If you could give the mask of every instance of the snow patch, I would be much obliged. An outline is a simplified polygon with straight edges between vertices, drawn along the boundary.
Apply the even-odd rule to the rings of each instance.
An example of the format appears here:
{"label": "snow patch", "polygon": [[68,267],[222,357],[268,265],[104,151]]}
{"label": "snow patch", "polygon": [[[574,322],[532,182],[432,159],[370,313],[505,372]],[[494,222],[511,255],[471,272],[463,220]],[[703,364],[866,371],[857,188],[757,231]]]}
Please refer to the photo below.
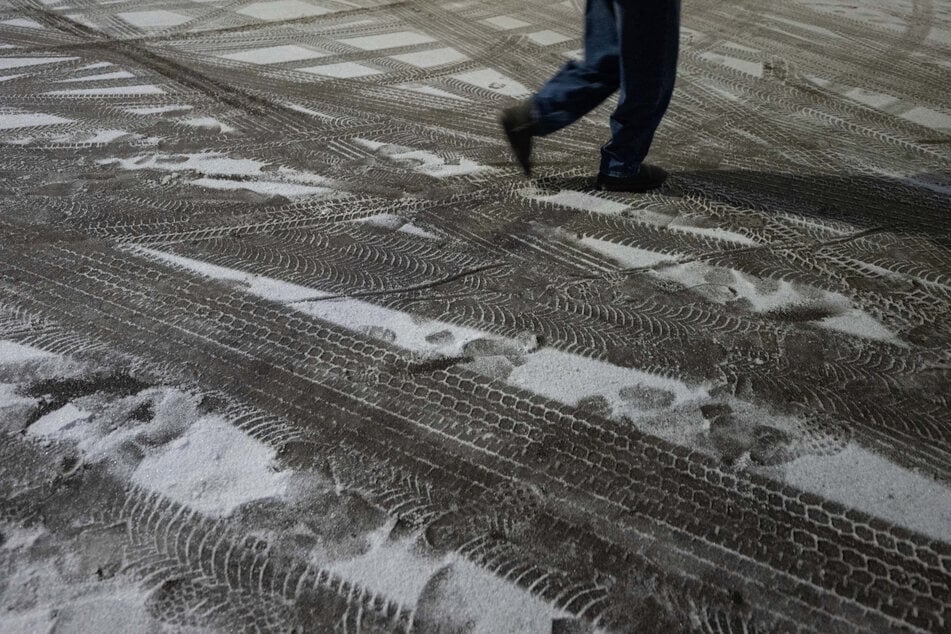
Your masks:
{"label": "snow patch", "polygon": [[333,12],[329,9],[297,0],[277,0],[270,2],[260,2],[249,5],[237,11],[238,13],[265,21],[288,20],[327,14]]}
{"label": "snow patch", "polygon": [[373,75],[380,74],[380,71],[364,65],[353,62],[345,62],[333,64],[321,65],[299,69],[300,71],[316,75],[332,78],[355,78]]}
{"label": "snow patch", "polygon": [[650,273],[656,277],[683,285],[709,300],[722,304],[740,301],[746,302],[751,311],[757,313],[776,313],[780,319],[783,312],[792,312],[812,309],[827,315],[812,319],[801,319],[817,326],[835,330],[859,337],[901,345],[897,335],[888,329],[869,314],[853,306],[850,300],[844,295],[802,284],[795,284],[780,280],[764,280],[735,270],[715,267],[699,261],[660,268]]}
{"label": "snow patch", "polygon": [[110,130],[100,130],[89,136],[85,134],[78,135],[69,134],[56,137],[50,140],[55,142],[68,143],[108,144],[122,138],[131,136],[140,138],[140,135],[131,134],[126,131],[115,129]]}
{"label": "snow patch", "polygon": [[79,59],[75,57],[0,57],[0,70],[12,68],[18,68],[57,63]]}
{"label": "snow patch", "polygon": [[225,133],[235,132],[235,128],[221,122],[215,118],[211,117],[194,117],[196,118],[180,119],[179,121],[188,126],[216,132]]}
{"label": "snow patch", "polygon": [[55,354],[30,346],[7,340],[0,340],[0,364],[7,364],[18,363],[57,356]]}
{"label": "snow patch", "polygon": [[731,56],[713,52],[700,53],[700,57],[706,60],[723,65],[747,74],[760,78],[764,78],[764,66],[762,62],[757,61],[755,62]]}
{"label": "snow patch", "polygon": [[528,34],[527,33],[527,38],[538,45],[547,46],[558,44],[571,40],[572,38],[563,34],[549,30],[544,30]]}
{"label": "snow patch", "polygon": [[102,159],[96,162],[103,165],[115,164],[122,169],[131,171],[145,169],[168,171],[192,171],[211,175],[252,176],[260,174],[267,163],[249,159],[234,159],[217,152],[204,152],[191,154],[158,154],[125,158]]}
{"label": "snow patch", "polygon": [[91,413],[81,410],[70,402],[60,408],[41,417],[28,427],[27,434],[52,438],[70,438],[69,430],[73,425],[89,418]]}
{"label": "snow patch", "polygon": [[59,80],[55,83],[69,83],[80,82],[103,81],[121,79],[131,79],[137,77],[133,74],[125,70],[121,71],[117,71],[95,75]]}
{"label": "snow patch", "polygon": [[428,35],[411,31],[402,31],[391,33],[359,37],[340,40],[341,43],[367,51],[418,45],[436,41]]}
{"label": "snow patch", "polygon": [[405,83],[398,86],[400,88],[409,91],[432,96],[451,99],[459,101],[471,101],[464,97],[445,90],[424,84],[416,83]]}
{"label": "snow patch", "polygon": [[127,113],[134,114],[143,115],[160,114],[193,109],[193,107],[189,105],[166,105],[164,106],[150,106],[126,108],[122,110]]}
{"label": "snow patch", "polygon": [[201,178],[190,181],[194,185],[205,188],[221,190],[248,190],[270,196],[284,196],[288,198],[325,194],[333,190],[328,188],[275,181],[237,181],[225,179],[207,178]]}
{"label": "snow patch", "polygon": [[31,19],[25,18],[14,18],[0,21],[0,24],[4,24],[10,26],[25,28],[42,29],[46,29],[43,25]]}
{"label": "snow patch", "polygon": [[498,71],[490,68],[484,68],[452,75],[453,78],[476,87],[491,91],[501,95],[512,97],[525,97],[532,93],[525,86],[513,79],[504,75]]}
{"label": "snow patch", "polygon": [[502,15],[482,20],[483,23],[494,27],[500,30],[511,30],[529,26],[531,24],[510,16]]}
{"label": "snow patch", "polygon": [[446,159],[431,152],[359,138],[355,138],[354,142],[395,161],[404,162],[412,166],[413,171],[437,178],[441,178],[473,174],[492,169],[465,158],[456,159],[456,163],[450,163]]}
{"label": "snow patch", "polygon": [[935,110],[923,107],[915,107],[899,115],[904,119],[940,132],[951,132],[951,116]]}
{"label": "snow patch", "polygon": [[227,54],[219,55],[220,58],[256,64],[271,64],[305,60],[327,56],[325,54],[299,45],[282,45],[246,50]]}
{"label": "snow patch", "polygon": [[427,239],[442,240],[440,236],[417,226],[407,221],[402,217],[395,214],[386,213],[382,213],[367,217],[353,220],[352,222],[365,224],[402,232]]}
{"label": "snow patch", "polygon": [[[294,309],[358,333],[386,333],[388,337],[381,339],[406,350],[426,356],[459,356],[473,352],[467,348],[472,342],[496,342],[498,348],[519,352],[528,352],[520,341],[495,336],[485,331],[421,317],[406,312],[379,306],[357,299],[332,296],[325,292],[246,273],[143,247],[133,247],[134,252],[177,265],[209,277],[242,283],[246,291],[270,300],[290,303]],[[706,386],[690,386],[680,381],[552,349],[544,349],[521,355],[520,363],[506,379],[510,384],[570,405],[576,405],[581,399],[599,395],[609,401],[616,415],[633,414],[629,400],[623,398],[621,391],[634,385],[673,393],[676,405],[707,398]]]}
{"label": "snow patch", "polygon": [[99,87],[95,88],[60,90],[47,92],[45,94],[57,96],[123,96],[152,95],[165,94],[165,91],[159,87],[154,85],[131,85],[129,86]]}
{"label": "snow patch", "polygon": [[861,510],[944,542],[951,542],[951,489],[930,478],[901,467],[852,443],[839,453],[829,456],[804,456],[787,465],[784,472],[785,481],[792,486],[811,491],[821,496]]}
{"label": "snow patch", "polygon": [[507,381],[512,385],[572,406],[578,405],[582,400],[594,396],[603,397],[610,404],[613,415],[618,417],[629,413],[630,402],[622,397],[621,391],[633,385],[673,393],[675,406],[708,398],[708,388],[704,386],[690,386],[681,381],[553,349],[545,348],[524,357],[524,363],[514,368]]}
{"label": "snow patch", "polygon": [[609,215],[616,215],[630,208],[628,205],[582,192],[567,190],[562,190],[556,194],[542,195],[533,192],[528,195],[529,199],[563,206],[578,210]]}
{"label": "snow patch", "polygon": [[644,249],[618,244],[605,240],[589,237],[582,237],[578,239],[578,243],[587,248],[597,252],[615,261],[625,268],[636,268],[649,267],[659,263],[672,260],[673,256]]}
{"label": "snow patch", "polygon": [[123,12],[116,14],[119,18],[136,27],[145,30],[159,29],[164,28],[178,26],[191,20],[192,19],[188,16],[165,10],[153,10],[149,11]]}
{"label": "snow patch", "polygon": [[420,68],[427,68],[466,61],[470,58],[454,48],[445,48],[433,49],[419,52],[395,55],[391,56],[392,59]]}
{"label": "snow patch", "polygon": [[494,634],[505,631],[533,634],[549,634],[552,630],[552,621],[568,615],[528,592],[453,553],[437,559],[422,553],[413,539],[394,541],[388,539],[394,523],[390,523],[368,535],[370,548],[367,552],[351,559],[332,563],[328,570],[405,606],[416,606],[417,617],[421,617],[423,629],[431,628],[435,631],[463,631],[473,634]]}
{"label": "snow patch", "polygon": [[287,474],[274,470],[275,450],[256,441],[217,417],[209,416],[200,419],[190,426],[184,434],[155,453],[144,458],[132,474],[132,481],[140,486],[158,492],[191,508],[210,515],[227,517],[236,507],[253,500],[271,497],[282,497],[287,487]]}

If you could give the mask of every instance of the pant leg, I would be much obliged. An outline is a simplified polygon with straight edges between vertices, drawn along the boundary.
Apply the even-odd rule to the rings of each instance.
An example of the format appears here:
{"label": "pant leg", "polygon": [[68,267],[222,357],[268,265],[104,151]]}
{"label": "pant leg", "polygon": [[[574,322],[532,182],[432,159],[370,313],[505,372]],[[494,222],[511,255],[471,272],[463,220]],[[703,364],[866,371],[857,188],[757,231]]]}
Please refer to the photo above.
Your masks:
{"label": "pant leg", "polygon": [[635,175],[647,154],[657,128],[669,105],[674,86],[679,46],[680,0],[614,0],[619,45],[620,67],[620,91],[618,105],[611,118],[612,140],[602,148],[601,174],[621,177]]}
{"label": "pant leg", "polygon": [[585,12],[584,58],[582,62],[570,61],[535,94],[533,101],[537,135],[544,136],[569,125],[595,108],[617,90],[620,80],[620,72],[618,38],[619,30],[616,25],[614,0],[587,0]]}

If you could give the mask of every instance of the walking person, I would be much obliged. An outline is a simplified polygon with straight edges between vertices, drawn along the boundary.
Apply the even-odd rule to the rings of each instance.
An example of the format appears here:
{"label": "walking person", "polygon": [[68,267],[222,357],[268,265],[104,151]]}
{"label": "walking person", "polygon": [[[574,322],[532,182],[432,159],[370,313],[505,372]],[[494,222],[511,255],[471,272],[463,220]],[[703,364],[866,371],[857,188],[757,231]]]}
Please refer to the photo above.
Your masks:
{"label": "walking person", "polygon": [[644,163],[655,132],[669,104],[674,86],[679,45],[680,0],[587,0],[585,12],[584,57],[582,62],[570,61],[529,100],[503,111],[500,120],[516,158],[527,175],[531,175],[533,137],[548,135],[574,122],[595,108],[615,92],[619,91],[618,105],[610,119],[611,140],[601,148],[601,160],[597,183],[602,190],[641,192],[659,187],[668,175],[661,167]]}

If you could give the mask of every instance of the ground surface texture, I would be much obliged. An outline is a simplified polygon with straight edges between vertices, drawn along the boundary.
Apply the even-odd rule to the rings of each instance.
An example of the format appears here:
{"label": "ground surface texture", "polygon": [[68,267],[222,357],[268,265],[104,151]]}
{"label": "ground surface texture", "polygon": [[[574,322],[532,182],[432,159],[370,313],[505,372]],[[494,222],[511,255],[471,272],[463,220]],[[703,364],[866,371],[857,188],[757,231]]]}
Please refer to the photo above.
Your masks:
{"label": "ground surface texture", "polygon": [[0,4],[0,626],[2,632],[819,632],[951,632],[951,4],[946,0],[687,0],[678,87],[650,158],[673,172],[666,187],[648,195],[605,194],[591,187],[611,104],[537,145],[536,178],[527,181],[512,164],[495,122],[499,109],[528,94],[560,65],[581,54],[580,0],[154,0],[6,0]]}

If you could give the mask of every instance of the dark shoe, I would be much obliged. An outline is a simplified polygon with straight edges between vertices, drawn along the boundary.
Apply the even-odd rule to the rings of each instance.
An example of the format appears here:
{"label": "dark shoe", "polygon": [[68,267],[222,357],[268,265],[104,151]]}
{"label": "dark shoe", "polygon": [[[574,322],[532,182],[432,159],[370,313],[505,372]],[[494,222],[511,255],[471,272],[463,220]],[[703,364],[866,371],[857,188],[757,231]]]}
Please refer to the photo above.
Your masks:
{"label": "dark shoe", "polygon": [[504,130],[515,157],[527,176],[531,176],[531,159],[533,139],[536,129],[532,109],[532,100],[526,100],[520,104],[503,110],[499,120]]}
{"label": "dark shoe", "polygon": [[659,187],[667,180],[668,173],[662,168],[648,164],[642,164],[636,175],[627,177],[614,177],[606,175],[598,175],[597,184],[600,189],[608,191],[639,193],[648,191]]}

